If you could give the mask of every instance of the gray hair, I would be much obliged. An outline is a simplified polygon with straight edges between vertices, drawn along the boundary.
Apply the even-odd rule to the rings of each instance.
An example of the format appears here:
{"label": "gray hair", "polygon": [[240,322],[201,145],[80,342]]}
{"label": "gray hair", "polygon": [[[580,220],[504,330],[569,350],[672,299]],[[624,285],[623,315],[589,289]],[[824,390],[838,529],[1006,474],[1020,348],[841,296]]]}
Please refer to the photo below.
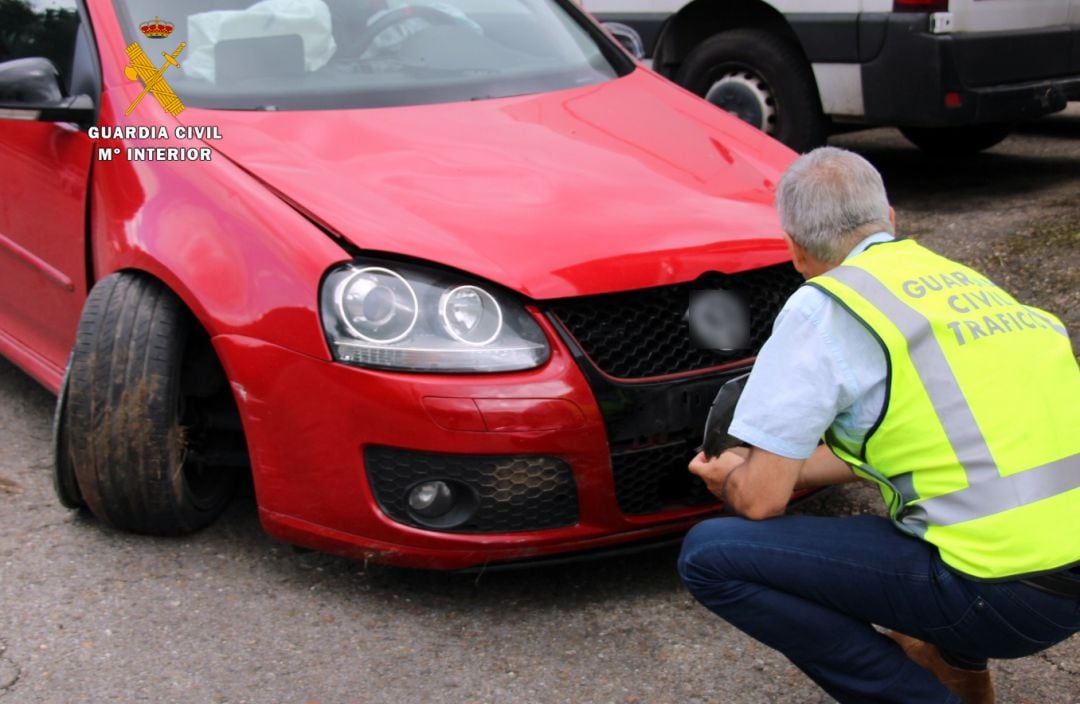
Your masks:
{"label": "gray hair", "polygon": [[852,152],[832,147],[820,147],[801,156],[790,165],[778,184],[776,195],[776,205],[784,231],[811,255],[824,262],[840,262],[860,240],[876,231],[894,232],[889,216],[889,203],[880,173],[865,159]]}

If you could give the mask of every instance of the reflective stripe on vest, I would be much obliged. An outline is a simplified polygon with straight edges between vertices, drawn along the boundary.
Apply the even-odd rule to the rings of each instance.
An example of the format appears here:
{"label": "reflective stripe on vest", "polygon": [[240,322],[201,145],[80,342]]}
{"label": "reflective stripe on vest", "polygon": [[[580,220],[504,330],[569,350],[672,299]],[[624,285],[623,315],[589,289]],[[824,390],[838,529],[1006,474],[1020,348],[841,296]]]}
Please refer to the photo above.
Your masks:
{"label": "reflective stripe on vest", "polygon": [[[903,522],[919,530],[914,524],[921,523],[923,533],[927,524],[950,525],[986,516],[1053,496],[1080,487],[1080,454],[1069,457],[1016,474],[1002,477],[936,337],[932,334],[929,320],[906,304],[868,272],[858,268],[842,266],[825,275],[847,285],[875,306],[896,325],[909,341],[909,354],[959,461],[967,476],[968,488],[911,505],[918,498],[910,472],[891,477],[889,481],[907,505]],[[1053,328],[1064,335],[1066,329],[1054,323]]]}
{"label": "reflective stripe on vest", "polygon": [[829,430],[825,441],[861,476],[876,481],[898,527],[937,546],[944,561],[961,572],[980,579],[1005,579],[1057,569],[1080,561],[1080,421],[1080,373],[1065,330],[1053,315],[1021,304],[977,272],[906,240],[875,245],[808,283],[834,298],[871,331],[884,350],[887,365],[886,394],[881,415],[858,447]]}

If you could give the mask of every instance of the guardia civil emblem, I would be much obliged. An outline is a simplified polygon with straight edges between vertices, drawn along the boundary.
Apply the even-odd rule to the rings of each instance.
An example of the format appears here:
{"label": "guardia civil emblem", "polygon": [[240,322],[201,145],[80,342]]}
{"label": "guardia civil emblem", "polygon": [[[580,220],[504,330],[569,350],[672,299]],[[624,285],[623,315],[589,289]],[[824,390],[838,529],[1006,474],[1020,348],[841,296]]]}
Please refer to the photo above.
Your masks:
{"label": "guardia civil emblem", "polygon": [[[159,67],[154,64],[136,41],[125,48],[130,63],[125,67],[125,74],[128,79],[141,81],[144,86],[143,90],[127,108],[125,114],[129,116],[149,92],[166,111],[175,117],[186,108],[164,78],[164,73],[171,67],[180,68],[177,59],[186,46],[182,41],[172,53],[161,52],[165,62]],[[145,22],[140,25],[140,31],[150,39],[165,39],[173,32],[174,25],[155,16],[153,21]]]}

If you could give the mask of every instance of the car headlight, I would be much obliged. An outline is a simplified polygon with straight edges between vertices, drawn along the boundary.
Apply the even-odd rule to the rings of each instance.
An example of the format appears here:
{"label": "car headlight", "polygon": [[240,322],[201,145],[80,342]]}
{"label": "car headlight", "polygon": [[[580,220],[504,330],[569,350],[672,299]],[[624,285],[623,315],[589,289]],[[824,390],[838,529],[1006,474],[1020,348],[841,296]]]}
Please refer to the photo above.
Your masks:
{"label": "car headlight", "polygon": [[495,372],[531,369],[546,362],[551,351],[542,330],[516,299],[495,287],[467,280],[459,275],[413,264],[364,264],[356,262],[338,266],[325,277],[320,296],[322,323],[335,360],[361,366],[414,371],[449,372]]}

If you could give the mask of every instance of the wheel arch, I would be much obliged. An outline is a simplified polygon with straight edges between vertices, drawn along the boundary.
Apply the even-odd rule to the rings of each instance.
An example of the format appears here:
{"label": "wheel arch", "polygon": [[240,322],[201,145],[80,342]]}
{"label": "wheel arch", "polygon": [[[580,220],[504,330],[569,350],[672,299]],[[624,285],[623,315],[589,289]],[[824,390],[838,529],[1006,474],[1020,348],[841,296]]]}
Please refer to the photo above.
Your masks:
{"label": "wheel arch", "polygon": [[[189,315],[193,325],[197,327],[197,332],[204,334],[208,339],[212,339],[215,333],[206,323],[211,322],[207,308],[201,304],[200,299],[192,289],[183,285],[181,280],[172,273],[152,264],[148,266],[130,265],[107,272],[90,283],[91,289],[100,280],[109,276],[121,274],[126,274],[139,276],[154,280],[177,298],[179,302]],[[150,262],[140,262],[140,264],[150,264]]]}
{"label": "wheel arch", "polygon": [[193,325],[210,340],[219,335],[231,333],[232,324],[223,315],[224,311],[212,295],[206,295],[205,289],[196,282],[194,286],[188,284],[185,278],[183,269],[175,269],[174,263],[156,258],[144,253],[144,256],[125,258],[123,262],[114,262],[116,268],[95,267],[95,277],[88,285],[91,290],[101,280],[113,275],[128,274],[145,277],[158,283],[176,297],[190,317]]}
{"label": "wheel arch", "polygon": [[809,62],[794,31],[782,13],[770,4],[761,0],[692,0],[667,20],[657,41],[654,56],[654,69],[666,77],[672,78],[687,55],[703,41],[722,31],[741,28],[757,28],[766,30],[786,39],[797,48],[809,67]]}
{"label": "wheel arch", "polygon": [[[108,273],[104,278],[115,275],[126,274],[147,278],[157,283],[176,298],[179,304],[188,316],[190,321],[190,327],[187,332],[187,336],[206,343],[208,352],[212,353],[226,383],[230,388],[230,394],[233,398],[234,403],[238,403],[232,391],[226,363],[218,347],[213,344],[214,333],[212,329],[205,324],[203,316],[207,314],[206,308],[196,308],[199,304],[198,299],[193,297],[191,289],[171,283],[170,278],[165,278],[152,268],[126,267]],[[65,374],[64,387],[68,381]],[[62,386],[61,393],[65,390]]]}
{"label": "wheel arch", "polygon": [[225,334],[239,334],[267,341],[312,356],[330,358],[318,313],[319,286],[326,270],[350,255],[307,218],[229,161],[216,159],[197,172],[182,163],[155,170],[145,182],[138,171],[116,168],[98,168],[92,185],[88,256],[91,267],[88,287],[114,273],[124,271],[141,272],[161,282],[177,296],[211,338]]}

